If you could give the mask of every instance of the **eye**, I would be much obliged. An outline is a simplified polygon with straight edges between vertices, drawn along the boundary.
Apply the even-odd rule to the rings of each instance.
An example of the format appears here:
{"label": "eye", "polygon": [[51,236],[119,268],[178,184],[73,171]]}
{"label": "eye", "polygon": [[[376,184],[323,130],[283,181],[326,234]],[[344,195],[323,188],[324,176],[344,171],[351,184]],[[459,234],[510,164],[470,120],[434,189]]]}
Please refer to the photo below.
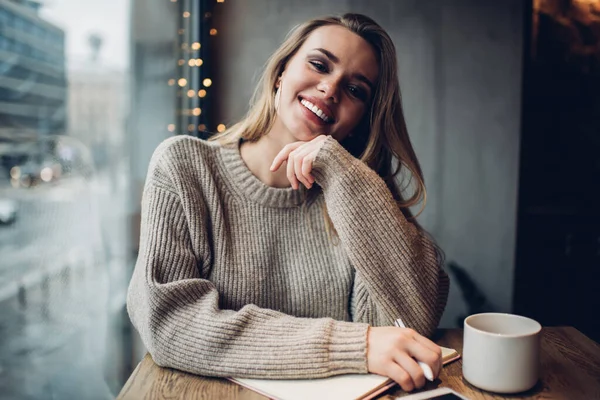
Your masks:
{"label": "eye", "polygon": [[362,88],[359,86],[353,85],[349,85],[348,88],[349,93],[354,97],[364,101],[366,98],[366,91]]}
{"label": "eye", "polygon": [[322,72],[327,72],[327,67],[323,62],[319,61],[309,61],[309,62],[317,71]]}

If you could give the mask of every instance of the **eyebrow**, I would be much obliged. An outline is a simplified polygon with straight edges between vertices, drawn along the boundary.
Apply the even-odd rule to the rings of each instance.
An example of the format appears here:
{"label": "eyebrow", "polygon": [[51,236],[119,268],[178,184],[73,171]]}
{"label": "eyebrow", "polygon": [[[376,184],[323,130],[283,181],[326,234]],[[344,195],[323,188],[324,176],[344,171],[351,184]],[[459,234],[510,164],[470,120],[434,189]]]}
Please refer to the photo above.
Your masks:
{"label": "eyebrow", "polygon": [[[339,62],[339,58],[329,51],[323,48],[315,48],[314,50],[318,51],[322,53],[334,63],[338,63]],[[372,82],[362,74],[354,74],[354,77],[368,85],[372,93],[374,90],[374,86]]]}

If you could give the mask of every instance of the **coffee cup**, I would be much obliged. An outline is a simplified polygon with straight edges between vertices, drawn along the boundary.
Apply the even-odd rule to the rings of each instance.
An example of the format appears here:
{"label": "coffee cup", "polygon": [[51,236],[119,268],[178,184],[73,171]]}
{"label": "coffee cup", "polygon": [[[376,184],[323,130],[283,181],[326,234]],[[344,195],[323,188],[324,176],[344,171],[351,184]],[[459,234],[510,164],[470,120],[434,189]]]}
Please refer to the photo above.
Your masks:
{"label": "coffee cup", "polygon": [[511,314],[499,313],[483,313],[469,316],[464,320],[463,355],[463,376],[470,384],[484,390],[500,393],[516,393],[528,390],[534,386],[539,378],[539,369],[540,339],[541,325],[535,320],[525,317]]}

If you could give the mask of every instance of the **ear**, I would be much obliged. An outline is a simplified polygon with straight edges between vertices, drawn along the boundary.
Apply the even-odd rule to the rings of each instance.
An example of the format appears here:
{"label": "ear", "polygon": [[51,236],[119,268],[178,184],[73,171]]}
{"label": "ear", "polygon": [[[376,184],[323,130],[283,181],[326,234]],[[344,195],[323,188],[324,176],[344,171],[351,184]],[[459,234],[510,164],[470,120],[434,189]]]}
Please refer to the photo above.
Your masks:
{"label": "ear", "polygon": [[279,76],[276,83],[275,87],[278,88],[280,87],[282,79],[283,79],[284,72],[282,72]]}

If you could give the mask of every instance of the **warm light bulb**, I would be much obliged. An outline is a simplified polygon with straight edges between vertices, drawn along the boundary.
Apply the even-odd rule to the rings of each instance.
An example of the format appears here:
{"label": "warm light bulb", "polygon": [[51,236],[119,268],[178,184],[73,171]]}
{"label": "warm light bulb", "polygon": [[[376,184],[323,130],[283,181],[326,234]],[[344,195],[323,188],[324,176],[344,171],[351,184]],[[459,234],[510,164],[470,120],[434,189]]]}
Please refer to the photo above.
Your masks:
{"label": "warm light bulb", "polygon": [[194,124],[189,124],[188,127],[188,131],[190,132],[194,131],[195,127]]}
{"label": "warm light bulb", "polygon": [[212,84],[212,80],[208,78],[205,78],[203,81],[203,85],[206,87],[210,87]]}
{"label": "warm light bulb", "polygon": [[190,15],[190,12],[186,11],[183,13],[183,17],[186,18],[190,17],[191,13]]}
{"label": "warm light bulb", "polygon": [[169,132],[173,132],[175,129],[175,125],[173,124],[169,124],[168,126],[168,130]]}
{"label": "warm light bulb", "polygon": [[198,130],[201,131],[202,131],[206,130],[206,126],[205,124],[201,124],[198,126]]}
{"label": "warm light bulb", "polygon": [[202,98],[206,96],[207,93],[206,90],[202,89],[198,91],[198,96]]}
{"label": "warm light bulb", "polygon": [[226,127],[224,124],[219,124],[217,127],[217,131],[220,132],[221,132],[225,131]]}
{"label": "warm light bulb", "polygon": [[179,60],[178,61],[178,65],[181,66],[186,62],[182,59],[181,59]]}
{"label": "warm light bulb", "polygon": [[188,81],[184,78],[180,78],[178,81],[179,86],[183,87],[186,86],[187,82]]}
{"label": "warm light bulb", "polygon": [[184,32],[184,29],[179,29],[178,32],[181,36]]}
{"label": "warm light bulb", "polygon": [[198,42],[194,42],[191,47],[192,47],[193,50],[197,50],[201,48],[201,44]]}
{"label": "warm light bulb", "polygon": [[188,62],[188,64],[191,68],[192,67],[195,65],[195,61],[194,59],[190,59]]}
{"label": "warm light bulb", "polygon": [[187,92],[188,97],[194,97],[195,93],[195,91],[191,89]]}
{"label": "warm light bulb", "polygon": [[199,67],[200,66],[203,64],[203,60],[199,58],[200,59],[196,59],[195,61],[195,65]]}
{"label": "warm light bulb", "polygon": [[194,108],[193,113],[194,116],[198,116],[201,115],[201,109],[199,108]]}
{"label": "warm light bulb", "polygon": [[223,0],[217,0],[218,3],[222,3],[225,1]]}
{"label": "warm light bulb", "polygon": [[213,28],[211,30],[210,28],[209,34],[212,36],[217,35],[217,29]]}
{"label": "warm light bulb", "polygon": [[168,81],[168,85],[171,86],[173,86],[175,83],[175,79],[169,79]]}

